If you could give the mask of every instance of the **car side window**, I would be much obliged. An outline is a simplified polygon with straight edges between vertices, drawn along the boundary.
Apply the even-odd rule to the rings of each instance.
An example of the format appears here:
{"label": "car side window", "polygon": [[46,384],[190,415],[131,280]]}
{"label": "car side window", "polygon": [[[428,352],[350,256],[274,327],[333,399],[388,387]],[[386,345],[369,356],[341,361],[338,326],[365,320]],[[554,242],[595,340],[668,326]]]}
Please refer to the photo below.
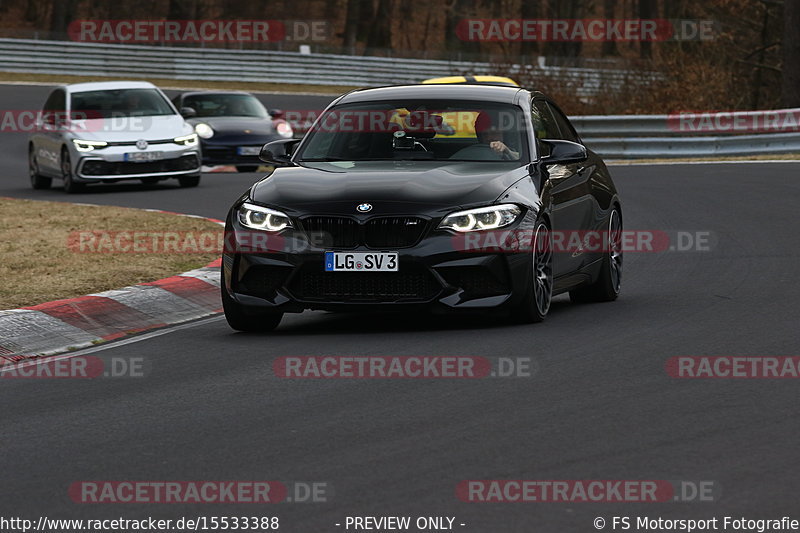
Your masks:
{"label": "car side window", "polygon": [[544,101],[537,100],[533,102],[531,110],[532,114],[532,120],[537,134],[537,138],[542,139],[556,139],[560,138],[560,132],[556,122],[551,113],[549,108]]}
{"label": "car side window", "polygon": [[65,91],[62,89],[56,89],[48,97],[43,107],[42,114],[42,120],[47,124],[55,125],[60,123],[65,119],[66,101]]}
{"label": "car side window", "polygon": [[538,151],[543,156],[549,155],[549,150],[547,146],[540,143],[542,139],[560,139],[560,132],[549,108],[543,100],[533,100],[531,108],[531,117],[537,141]]}
{"label": "car side window", "polygon": [[63,89],[55,89],[48,97],[43,107],[43,113],[51,112],[61,112],[65,111],[66,103],[65,94]]}
{"label": "car side window", "polygon": [[580,142],[579,138],[575,130],[569,121],[559,108],[548,102],[547,106],[551,113],[561,133],[558,138],[560,139],[578,143]]}

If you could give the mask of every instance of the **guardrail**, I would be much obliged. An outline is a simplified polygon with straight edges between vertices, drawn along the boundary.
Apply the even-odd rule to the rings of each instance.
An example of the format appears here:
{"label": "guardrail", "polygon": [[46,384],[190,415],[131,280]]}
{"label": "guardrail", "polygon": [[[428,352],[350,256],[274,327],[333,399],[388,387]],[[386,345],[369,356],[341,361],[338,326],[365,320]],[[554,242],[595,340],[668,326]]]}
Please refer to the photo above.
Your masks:
{"label": "guardrail", "polygon": [[[489,63],[340,55],[258,50],[242,50],[88,43],[18,39],[0,39],[0,70],[8,72],[31,72],[70,75],[187,80],[293,83],[309,85],[371,86],[415,82],[426,78],[454,74],[490,74],[496,72],[497,66]],[[608,158],[658,158],[800,153],[800,128],[797,124],[768,129],[776,132],[751,135],[729,135],[738,132],[734,126],[729,132],[719,128],[688,130],[681,125],[693,121],[692,115],[631,115],[627,116],[584,116],[572,118],[586,145]],[[510,70],[521,70],[571,86],[579,97],[587,97],[629,83],[645,85],[658,79],[658,74],[615,70],[548,66],[541,62],[536,65],[511,65]],[[738,120],[764,123],[768,118],[778,116],[800,117],[800,109],[722,114],[698,114],[694,117],[723,116],[734,123]]]}
{"label": "guardrail", "polygon": [[683,113],[664,115],[582,116],[572,118],[573,123],[588,147],[605,157],[621,159],[650,158],[670,158],[761,155],[768,154],[800,154],[800,108],[778,110],[737,112]]}
{"label": "guardrail", "polygon": [[[260,50],[244,50],[88,43],[23,39],[0,39],[0,70],[8,72],[24,72],[111,77],[131,77],[188,80],[262,82],[316,85],[367,86],[415,83],[427,78],[458,74],[491,74],[497,72],[498,65],[492,63],[343,55]],[[576,68],[549,66],[541,62],[534,65],[514,65],[508,67],[512,73],[523,69],[543,78],[575,87],[578,95],[589,97],[606,88],[613,88],[637,79],[642,84],[650,83],[654,75],[611,69]]]}
{"label": "guardrail", "polygon": [[800,133],[787,133],[783,134],[764,134],[740,136],[677,137],[607,138],[584,138],[584,143],[591,149],[604,157],[613,159],[672,158],[698,158],[724,156],[743,156],[779,154],[800,154]]}

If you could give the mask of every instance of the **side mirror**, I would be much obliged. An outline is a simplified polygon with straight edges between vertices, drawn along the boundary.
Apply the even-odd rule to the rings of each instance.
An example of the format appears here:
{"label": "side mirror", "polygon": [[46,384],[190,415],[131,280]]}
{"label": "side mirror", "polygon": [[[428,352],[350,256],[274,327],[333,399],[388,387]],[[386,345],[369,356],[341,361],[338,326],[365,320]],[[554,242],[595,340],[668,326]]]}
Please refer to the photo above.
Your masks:
{"label": "side mirror", "polygon": [[181,108],[180,109],[180,114],[185,118],[191,118],[196,116],[197,114],[195,109],[191,107],[183,107]]}
{"label": "side mirror", "polygon": [[268,113],[273,119],[279,119],[284,118],[285,114],[283,110],[279,109],[270,109],[269,108]]}
{"label": "side mirror", "polygon": [[282,139],[265,144],[261,149],[259,155],[259,159],[264,162],[273,164],[279,166],[291,165],[291,156],[295,147],[300,141],[300,139]]}
{"label": "side mirror", "polygon": [[555,164],[563,164],[574,163],[584,161],[589,157],[585,146],[581,144],[569,141],[556,139],[544,139],[540,141],[550,147],[550,154],[542,157],[541,162],[546,165]]}

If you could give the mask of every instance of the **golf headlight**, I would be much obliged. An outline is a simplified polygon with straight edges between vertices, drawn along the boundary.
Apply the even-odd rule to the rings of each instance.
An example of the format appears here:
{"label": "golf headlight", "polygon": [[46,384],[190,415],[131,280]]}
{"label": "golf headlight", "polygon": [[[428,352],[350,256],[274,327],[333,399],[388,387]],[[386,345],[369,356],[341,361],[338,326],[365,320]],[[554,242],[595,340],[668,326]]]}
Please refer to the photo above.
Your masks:
{"label": "golf headlight", "polygon": [[290,124],[284,121],[279,121],[276,126],[276,130],[279,135],[284,138],[291,138],[293,135],[293,130]]}
{"label": "golf headlight", "polygon": [[195,133],[202,138],[206,139],[210,138],[214,135],[214,131],[208,124],[202,123],[198,123],[195,127]]}
{"label": "golf headlight", "polygon": [[190,146],[196,144],[198,141],[198,135],[195,133],[188,135],[174,138],[174,142],[179,145],[186,146]]}
{"label": "golf headlight", "polygon": [[87,152],[107,146],[107,142],[101,141],[93,141],[87,140],[73,139],[73,143],[76,149],[80,152]]}
{"label": "golf headlight", "polygon": [[450,229],[459,232],[466,232],[497,229],[510,225],[515,221],[522,211],[521,208],[513,204],[502,204],[491,206],[461,211],[449,214],[442,221],[439,226],[440,229]]}
{"label": "golf headlight", "polygon": [[273,232],[277,232],[292,226],[290,218],[285,214],[268,208],[247,203],[243,203],[238,210],[238,218],[240,223],[247,228],[255,229]]}

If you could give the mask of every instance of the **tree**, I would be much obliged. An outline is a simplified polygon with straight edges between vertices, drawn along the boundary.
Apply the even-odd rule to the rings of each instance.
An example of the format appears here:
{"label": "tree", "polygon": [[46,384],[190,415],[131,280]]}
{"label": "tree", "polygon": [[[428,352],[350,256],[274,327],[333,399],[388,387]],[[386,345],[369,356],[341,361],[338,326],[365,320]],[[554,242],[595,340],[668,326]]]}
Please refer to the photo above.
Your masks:
{"label": "tree", "polygon": [[[655,0],[639,0],[639,17],[643,19],[652,19],[657,18],[657,5]],[[652,58],[652,54],[653,42],[646,40],[642,40],[640,43],[640,55],[641,59],[648,59]]]}
{"label": "tree", "polygon": [[[601,49],[601,56],[615,56],[619,55],[616,40],[608,39],[603,41]],[[603,0],[603,16],[607,19],[615,19],[615,8],[616,0]]]}
{"label": "tree", "polygon": [[54,2],[51,15],[50,24],[50,32],[65,33],[67,30],[67,26],[71,20],[69,17],[75,10],[75,0],[62,0]]}
{"label": "tree", "polygon": [[345,25],[343,39],[343,44],[349,53],[353,53],[357,44],[359,29],[360,12],[361,0],[347,0],[346,9]]}
{"label": "tree", "polygon": [[[584,0],[559,0],[549,4],[549,17],[559,19],[581,19],[585,17],[586,7]],[[555,41],[551,41],[546,44],[545,48],[544,55],[565,58],[576,58],[580,56],[583,48],[583,41],[567,41],[563,42]]]}
{"label": "tree", "polygon": [[[479,54],[481,47],[480,42],[461,40],[456,30],[462,19],[476,17],[475,4],[474,0],[450,0],[447,2],[443,2],[445,9],[445,47],[448,52],[464,52],[472,54]],[[459,59],[454,56],[453,59]]]}
{"label": "tree", "polygon": [[369,27],[366,44],[367,49],[378,50],[389,49],[391,46],[391,3],[387,0],[378,0],[377,3],[368,3],[367,6],[371,7],[370,16],[365,20],[369,21]]}
{"label": "tree", "polygon": [[[521,5],[521,19],[538,19],[540,16],[540,2],[537,0],[522,0]],[[539,50],[539,44],[535,41],[522,41],[520,48],[521,55],[528,56],[538,54]],[[615,0],[609,0],[613,2]]]}
{"label": "tree", "polygon": [[796,0],[785,0],[784,5],[784,21],[782,51],[782,84],[781,97],[782,105],[786,107],[800,107],[800,35],[798,31],[800,24],[800,2]]}

